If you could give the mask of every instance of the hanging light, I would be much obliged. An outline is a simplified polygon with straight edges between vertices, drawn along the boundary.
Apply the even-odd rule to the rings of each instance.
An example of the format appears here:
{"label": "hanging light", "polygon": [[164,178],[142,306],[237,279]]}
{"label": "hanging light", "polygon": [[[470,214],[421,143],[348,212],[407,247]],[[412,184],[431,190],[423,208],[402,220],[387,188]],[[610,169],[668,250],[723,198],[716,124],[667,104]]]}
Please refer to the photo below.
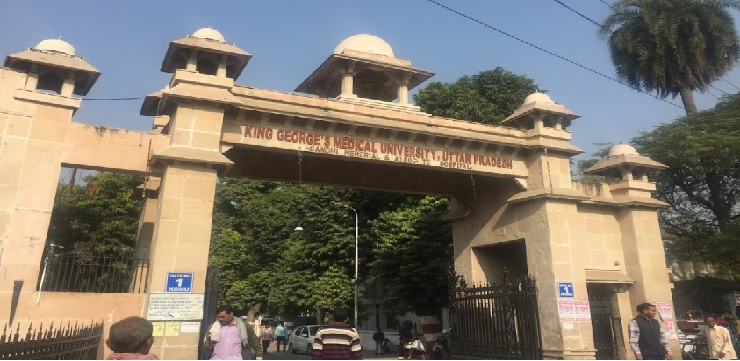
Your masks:
{"label": "hanging light", "polygon": [[298,226],[293,230],[299,232],[304,230],[303,227],[301,227],[300,225]]}

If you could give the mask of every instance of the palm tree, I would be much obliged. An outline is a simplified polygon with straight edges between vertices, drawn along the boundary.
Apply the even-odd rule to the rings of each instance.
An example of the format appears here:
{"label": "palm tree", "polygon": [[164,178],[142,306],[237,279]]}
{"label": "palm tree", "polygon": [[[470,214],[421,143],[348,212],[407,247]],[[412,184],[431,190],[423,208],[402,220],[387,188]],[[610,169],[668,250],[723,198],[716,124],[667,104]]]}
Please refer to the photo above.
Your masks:
{"label": "palm tree", "polygon": [[662,98],[680,95],[687,114],[698,112],[693,97],[693,90],[705,91],[710,84],[731,70],[738,59],[739,53],[734,20],[729,12],[729,8],[740,9],[740,0],[618,0],[613,6],[613,11],[604,22],[599,34],[607,39],[611,57],[620,79],[637,89],[656,93]]}

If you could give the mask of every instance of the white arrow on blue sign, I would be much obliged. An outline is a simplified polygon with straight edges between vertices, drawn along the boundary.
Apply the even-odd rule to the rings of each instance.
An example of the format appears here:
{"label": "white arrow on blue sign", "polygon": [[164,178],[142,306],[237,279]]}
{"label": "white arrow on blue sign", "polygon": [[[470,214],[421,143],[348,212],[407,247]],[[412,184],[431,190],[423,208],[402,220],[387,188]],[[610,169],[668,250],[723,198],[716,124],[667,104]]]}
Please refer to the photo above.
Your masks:
{"label": "white arrow on blue sign", "polygon": [[194,275],[193,273],[179,273],[167,272],[166,284],[165,293],[192,293],[192,287]]}

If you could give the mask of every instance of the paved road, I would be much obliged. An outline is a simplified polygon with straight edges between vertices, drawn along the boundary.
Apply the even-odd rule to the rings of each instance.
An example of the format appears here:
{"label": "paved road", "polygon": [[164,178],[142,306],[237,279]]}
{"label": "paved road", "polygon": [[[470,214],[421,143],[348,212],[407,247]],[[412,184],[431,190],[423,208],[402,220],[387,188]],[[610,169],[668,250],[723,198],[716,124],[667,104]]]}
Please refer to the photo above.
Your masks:
{"label": "paved road", "polygon": [[[268,353],[264,355],[263,359],[268,360],[310,360],[311,358],[305,354],[300,353],[296,354],[291,354],[287,352],[281,352],[277,353],[275,344],[273,342],[268,349]],[[363,359],[390,360],[398,360],[397,355],[375,355],[373,350],[363,350]]]}

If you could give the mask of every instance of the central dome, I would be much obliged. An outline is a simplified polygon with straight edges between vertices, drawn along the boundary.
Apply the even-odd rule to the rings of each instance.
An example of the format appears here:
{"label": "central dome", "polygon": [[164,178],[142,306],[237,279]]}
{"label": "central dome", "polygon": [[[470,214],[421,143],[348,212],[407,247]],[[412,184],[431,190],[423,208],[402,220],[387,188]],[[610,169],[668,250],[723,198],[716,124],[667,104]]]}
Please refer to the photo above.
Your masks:
{"label": "central dome", "polygon": [[210,28],[201,28],[193,33],[192,36],[198,38],[203,39],[207,39],[217,41],[224,43],[225,39],[223,35],[218,31],[214,29]]}
{"label": "central dome", "polygon": [[70,44],[60,39],[46,39],[38,43],[33,49],[45,51],[51,51],[61,53],[72,56],[75,56],[76,54],[75,48]]}
{"label": "central dome", "polygon": [[334,50],[333,54],[341,54],[346,49],[390,57],[395,57],[391,46],[385,41],[379,37],[367,34],[358,34],[347,38],[340,42]]}

